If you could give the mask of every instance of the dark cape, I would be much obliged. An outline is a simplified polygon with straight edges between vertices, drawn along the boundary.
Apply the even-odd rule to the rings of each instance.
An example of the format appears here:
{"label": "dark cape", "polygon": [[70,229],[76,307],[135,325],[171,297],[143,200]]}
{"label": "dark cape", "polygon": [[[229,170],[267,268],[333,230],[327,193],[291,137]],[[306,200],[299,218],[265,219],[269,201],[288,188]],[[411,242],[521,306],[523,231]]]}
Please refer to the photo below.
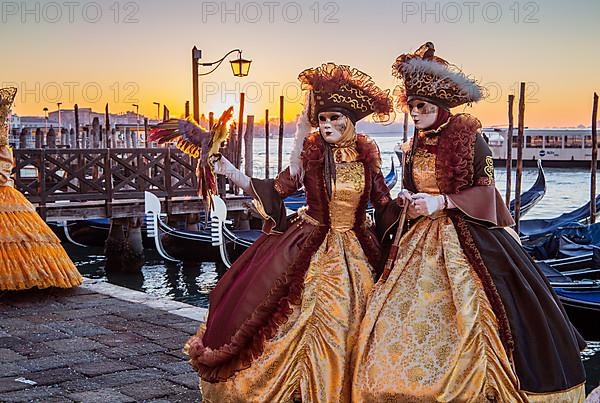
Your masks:
{"label": "dark cape", "polygon": [[[238,371],[249,367],[254,359],[262,354],[265,342],[275,335],[279,326],[287,321],[294,305],[300,305],[305,275],[312,257],[324,240],[330,228],[328,200],[324,179],[324,163],[325,145],[320,135],[312,135],[305,140],[302,155],[304,178],[302,184],[290,175],[289,168],[281,172],[275,179],[267,180],[252,179],[252,185],[256,198],[257,210],[265,217],[264,234],[237,259],[210,294],[209,314],[203,335],[188,343],[188,352],[192,364],[204,381],[213,382],[225,381]],[[353,230],[372,266],[377,267],[380,256],[380,248],[376,235],[366,223],[366,210],[369,200],[377,211],[384,211],[396,204],[391,199],[381,171],[379,151],[375,143],[365,135],[357,135],[358,160],[364,164],[365,186],[356,215]],[[312,220],[288,220],[282,200],[303,185],[306,193],[307,207],[306,213]]]}
{"label": "dark cape", "polygon": [[[514,224],[509,211],[495,187],[492,154],[486,142],[479,133],[481,125],[477,119],[467,114],[459,114],[451,117],[447,125],[435,135],[439,136],[436,147],[432,150],[436,155],[436,179],[441,193],[447,194],[457,208],[447,211],[454,225],[465,255],[479,277],[496,316],[502,341],[516,370],[521,389],[528,392],[541,393],[565,390],[586,382],[585,373],[579,353],[585,346],[585,342],[570,322],[561,303],[537,265],[526,253],[518,242],[503,228]],[[397,214],[384,211],[378,218],[377,227],[384,244],[389,244],[397,221]],[[411,148],[406,159],[404,186],[413,193],[417,191],[412,178],[412,155],[418,146],[425,146],[420,138]]]}

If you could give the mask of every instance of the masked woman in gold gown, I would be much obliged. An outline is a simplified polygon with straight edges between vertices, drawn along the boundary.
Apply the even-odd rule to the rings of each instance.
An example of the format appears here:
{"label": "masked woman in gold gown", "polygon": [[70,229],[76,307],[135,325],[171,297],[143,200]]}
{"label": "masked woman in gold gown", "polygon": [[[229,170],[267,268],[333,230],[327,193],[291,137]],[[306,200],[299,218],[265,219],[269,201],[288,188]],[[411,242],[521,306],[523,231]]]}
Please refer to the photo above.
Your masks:
{"label": "masked woman in gold gown", "polygon": [[[379,246],[366,218],[366,209],[369,202],[380,212],[392,203],[380,167],[380,156],[376,144],[366,136],[355,132],[355,122],[369,115],[385,118],[393,109],[387,93],[376,87],[368,75],[347,66],[329,63],[317,68],[305,70],[299,77],[304,89],[310,92],[305,112],[299,119],[295,146],[290,159],[290,165],[273,180],[249,179],[223,158],[214,167],[255,197],[255,205],[264,217],[266,234],[261,237],[237,260],[211,293],[208,320],[186,347],[192,363],[199,372],[203,399],[208,402],[288,402],[298,398],[304,402],[349,402],[351,390],[350,355],[373,281],[374,269],[378,262]],[[303,186],[305,190],[307,206],[299,210],[297,218],[286,219],[283,199]],[[309,134],[312,128],[319,128],[319,133]]]}
{"label": "masked woman in gold gown", "polygon": [[[399,241],[398,256],[389,273],[385,273],[375,287],[362,323],[355,352],[353,400],[357,402],[575,402],[583,400],[585,375],[579,353],[585,344],[568,319],[559,301],[541,272],[506,228],[514,223],[494,184],[494,173],[491,151],[479,132],[480,122],[470,114],[450,114],[450,108],[479,100],[482,94],[478,85],[456,68],[434,54],[433,44],[427,42],[416,53],[399,55],[393,67],[394,74],[402,80],[400,103],[409,109],[417,131],[415,138],[403,148],[406,153],[404,185],[413,195],[401,199],[408,203],[409,228]],[[378,224],[384,227],[398,218],[397,211],[395,217],[378,217]]]}
{"label": "masked woman in gold gown", "polygon": [[13,186],[11,175],[13,164],[12,152],[8,144],[9,125],[7,121],[17,90],[16,88],[1,88],[0,93],[0,291],[22,290],[35,287],[42,288],[53,287],[70,288],[81,284],[82,278],[74,265],[62,247],[58,238],[35,211],[35,207],[17,190]]}

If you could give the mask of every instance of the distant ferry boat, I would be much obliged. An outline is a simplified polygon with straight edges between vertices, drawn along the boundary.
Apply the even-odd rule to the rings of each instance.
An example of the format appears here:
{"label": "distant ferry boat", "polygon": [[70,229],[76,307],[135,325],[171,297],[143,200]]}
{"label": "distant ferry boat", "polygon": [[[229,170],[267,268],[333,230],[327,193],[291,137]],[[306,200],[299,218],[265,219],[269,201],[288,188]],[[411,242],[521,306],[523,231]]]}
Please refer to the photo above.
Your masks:
{"label": "distant ferry boat", "polygon": [[[524,136],[523,159],[524,166],[537,166],[536,160],[541,159],[544,167],[590,167],[592,143],[591,129],[525,129]],[[506,150],[507,128],[485,128],[481,130],[485,136],[491,149],[495,165],[501,166],[506,164],[507,148]],[[517,129],[513,128],[512,160],[516,162],[517,152]]]}

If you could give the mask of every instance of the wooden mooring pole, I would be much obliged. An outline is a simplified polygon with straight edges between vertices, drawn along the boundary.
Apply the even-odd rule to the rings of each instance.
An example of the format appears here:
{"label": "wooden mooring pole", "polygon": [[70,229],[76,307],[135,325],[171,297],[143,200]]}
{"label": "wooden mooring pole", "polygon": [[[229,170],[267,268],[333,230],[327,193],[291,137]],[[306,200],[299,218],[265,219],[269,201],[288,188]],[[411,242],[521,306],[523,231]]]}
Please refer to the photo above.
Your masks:
{"label": "wooden mooring pole", "polygon": [[594,93],[593,99],[592,120],[592,148],[591,171],[590,201],[590,223],[595,223],[596,219],[596,184],[597,162],[598,151],[597,138],[597,123],[598,101],[598,94]]}
{"label": "wooden mooring pole", "polygon": [[75,148],[84,148],[83,142],[81,138],[80,137],[80,133],[79,128],[80,128],[78,104],[74,104],[75,125],[75,132],[76,144]]}
{"label": "wooden mooring pole", "polygon": [[245,148],[244,159],[245,167],[244,171],[247,176],[252,177],[253,175],[253,141],[254,119],[254,115],[248,115],[247,118],[246,129],[244,139],[244,150]]}
{"label": "wooden mooring pole", "polygon": [[52,125],[50,128],[46,136],[46,144],[47,148],[56,148],[56,134]]}
{"label": "wooden mooring pole", "polygon": [[506,187],[505,202],[508,207],[510,203],[512,185],[512,149],[513,131],[514,127],[513,122],[513,115],[514,95],[511,93],[508,97],[508,127],[506,141]]}
{"label": "wooden mooring pole", "polygon": [[43,134],[41,130],[42,129],[38,127],[35,132],[35,148],[42,148],[43,144]]}
{"label": "wooden mooring pole", "polygon": [[240,102],[238,118],[237,134],[235,146],[235,159],[234,164],[238,169],[241,168],[241,151],[242,147],[244,115],[245,99],[245,95],[242,91],[240,94]]}
{"label": "wooden mooring pole", "polygon": [[406,112],[404,113],[403,132],[403,143],[406,143],[408,140],[408,118],[409,114]]}
{"label": "wooden mooring pole", "polygon": [[519,226],[521,202],[521,190],[522,180],[523,160],[524,132],[525,95],[525,82],[520,82],[520,89],[519,106],[518,117],[518,134],[517,157],[516,179],[515,188],[515,209],[514,213],[515,227],[515,231],[519,234]]}
{"label": "wooden mooring pole", "polygon": [[284,125],[284,97],[280,96],[279,124],[278,151],[278,172],[282,172],[283,156],[283,147]]}
{"label": "wooden mooring pole", "polygon": [[140,217],[127,217],[123,218],[112,218],[108,237],[105,242],[105,251],[106,261],[105,270],[115,272],[138,272],[144,264],[144,253],[142,241],[141,230],[142,221]]}
{"label": "wooden mooring pole", "polygon": [[265,111],[265,179],[269,179],[269,165],[270,161],[269,148],[270,150],[269,143],[269,111],[267,108]]}
{"label": "wooden mooring pole", "polygon": [[105,132],[104,139],[106,148],[116,147],[114,146],[116,145],[112,144],[111,145],[110,126],[110,125],[109,104],[107,103],[106,102],[105,111],[105,129],[104,127]]}
{"label": "wooden mooring pole", "polygon": [[144,120],[144,147],[148,148],[149,146],[148,138],[149,134],[149,121],[147,117],[145,117]]}
{"label": "wooden mooring pole", "polygon": [[[217,189],[220,196],[224,198],[226,193],[226,185],[227,179],[223,176],[217,174],[216,182],[217,180]],[[226,147],[220,146],[221,151],[226,158],[231,159],[229,143]],[[208,119],[208,125],[210,131],[214,125],[214,112],[209,112]],[[229,132],[229,138],[232,138],[231,126],[228,128]],[[198,120],[197,123],[201,123]]]}
{"label": "wooden mooring pole", "polygon": [[[231,161],[236,168],[241,169],[241,161],[243,132],[244,112],[245,99],[245,95],[242,91],[240,94],[240,102],[238,118],[236,130],[230,137],[228,148],[230,153]],[[230,189],[234,195],[239,195],[239,190],[238,186],[230,182]]]}

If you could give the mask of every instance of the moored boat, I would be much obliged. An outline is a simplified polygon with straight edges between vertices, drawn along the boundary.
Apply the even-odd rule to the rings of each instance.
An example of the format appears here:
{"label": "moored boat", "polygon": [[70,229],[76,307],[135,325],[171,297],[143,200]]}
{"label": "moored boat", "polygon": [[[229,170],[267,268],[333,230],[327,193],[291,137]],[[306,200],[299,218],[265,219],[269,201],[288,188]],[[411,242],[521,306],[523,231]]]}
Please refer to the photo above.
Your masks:
{"label": "moored boat", "polygon": [[[545,167],[589,167],[591,162],[592,143],[591,136],[591,129],[524,129],[523,157],[524,166],[536,167],[537,160],[542,160]],[[483,128],[482,134],[487,137],[494,161],[495,166],[505,166],[507,154],[506,146],[508,133],[506,128]],[[513,130],[512,148],[513,146],[512,156],[513,164],[516,163],[517,131]]]}
{"label": "moored boat", "polygon": [[539,266],[562,303],[566,311],[569,318],[586,339],[593,339],[600,335],[600,329],[597,324],[600,323],[600,280],[585,278],[586,274],[579,274],[579,279],[572,275],[568,275],[560,272],[548,265],[539,264]]}
{"label": "moored boat", "polygon": [[160,200],[157,196],[150,192],[145,192],[145,207],[147,235],[152,240],[157,251],[161,257],[168,261],[182,261],[186,260],[213,261],[219,256],[218,251],[212,245],[212,239],[210,225],[197,231],[190,231],[174,228],[166,222],[167,214],[163,214]]}
{"label": "moored boat", "polygon": [[[191,259],[221,260],[227,267],[261,235],[263,231],[256,229],[234,229],[230,227],[231,222],[227,218],[227,211],[224,201],[219,197],[213,197],[214,202],[222,206],[221,211],[216,208],[211,212],[210,225],[198,231],[188,231],[175,228],[166,222],[166,216],[161,213],[160,206],[160,200],[151,193],[147,192],[145,197],[147,220],[150,230],[147,235],[154,239],[157,250],[162,257],[168,260],[177,261]],[[284,202],[288,212],[292,214],[306,203],[304,192],[301,190],[286,198]],[[392,159],[391,168],[385,178],[386,184],[391,190],[397,182],[397,173]]]}

